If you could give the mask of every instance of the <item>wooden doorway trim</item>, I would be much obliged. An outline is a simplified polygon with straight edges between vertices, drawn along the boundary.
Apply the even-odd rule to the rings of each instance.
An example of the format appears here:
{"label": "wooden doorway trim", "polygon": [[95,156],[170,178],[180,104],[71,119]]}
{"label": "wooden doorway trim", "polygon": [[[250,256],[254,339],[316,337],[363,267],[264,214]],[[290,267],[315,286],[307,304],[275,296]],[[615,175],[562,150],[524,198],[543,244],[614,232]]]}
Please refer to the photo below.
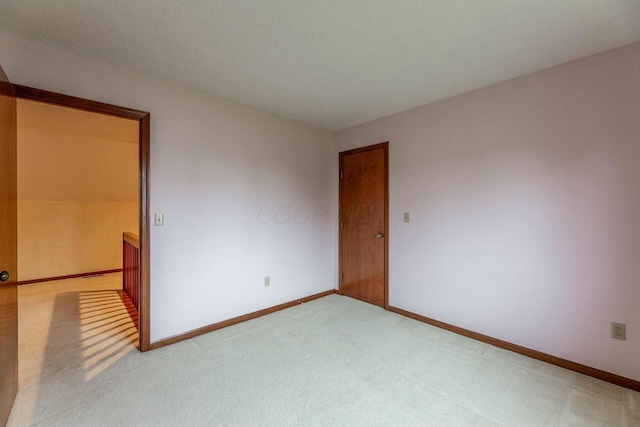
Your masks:
{"label": "wooden doorway trim", "polygon": [[384,291],[384,309],[389,310],[389,213],[389,148],[389,141],[373,145],[345,151],[339,153],[339,214],[338,221],[339,239],[338,243],[339,249],[339,266],[338,270],[339,290],[338,294],[342,294],[342,282],[340,274],[342,271],[344,253],[342,253],[343,231],[340,226],[343,216],[343,190],[342,181],[343,162],[344,156],[383,148],[384,156],[384,190],[385,194],[384,199]]}
{"label": "wooden doorway trim", "polygon": [[139,349],[144,352],[150,349],[150,225],[149,178],[150,156],[150,113],[61,94],[19,85],[14,85],[17,97],[19,98],[108,115],[138,121],[139,125],[139,224],[140,250],[140,283],[139,332]]}

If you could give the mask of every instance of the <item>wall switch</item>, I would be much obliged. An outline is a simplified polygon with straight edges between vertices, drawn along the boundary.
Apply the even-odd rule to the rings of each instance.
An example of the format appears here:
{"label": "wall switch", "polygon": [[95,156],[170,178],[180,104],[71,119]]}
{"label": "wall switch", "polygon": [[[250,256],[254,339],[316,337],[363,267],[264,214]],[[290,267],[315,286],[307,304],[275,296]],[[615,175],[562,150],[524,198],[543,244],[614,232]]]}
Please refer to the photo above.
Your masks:
{"label": "wall switch", "polygon": [[163,213],[155,213],[154,225],[157,226],[163,226],[164,224],[164,217]]}
{"label": "wall switch", "polygon": [[270,276],[265,276],[264,279],[264,287],[266,287],[270,286]]}
{"label": "wall switch", "polygon": [[410,221],[410,213],[408,212],[404,212],[404,223],[409,223]]}
{"label": "wall switch", "polygon": [[619,323],[611,322],[611,337],[617,339],[622,340],[626,340],[626,325],[624,324]]}

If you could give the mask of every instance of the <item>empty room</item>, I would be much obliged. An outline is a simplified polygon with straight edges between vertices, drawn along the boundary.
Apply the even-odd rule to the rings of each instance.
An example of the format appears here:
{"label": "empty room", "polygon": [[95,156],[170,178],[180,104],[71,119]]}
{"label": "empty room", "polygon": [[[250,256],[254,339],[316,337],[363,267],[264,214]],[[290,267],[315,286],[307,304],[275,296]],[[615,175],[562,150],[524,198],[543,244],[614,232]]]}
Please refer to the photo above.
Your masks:
{"label": "empty room", "polygon": [[439,1],[325,0],[134,2],[3,0],[0,7],[0,426],[452,426],[469,427],[552,426],[640,427],[640,2],[632,0],[536,1]]}

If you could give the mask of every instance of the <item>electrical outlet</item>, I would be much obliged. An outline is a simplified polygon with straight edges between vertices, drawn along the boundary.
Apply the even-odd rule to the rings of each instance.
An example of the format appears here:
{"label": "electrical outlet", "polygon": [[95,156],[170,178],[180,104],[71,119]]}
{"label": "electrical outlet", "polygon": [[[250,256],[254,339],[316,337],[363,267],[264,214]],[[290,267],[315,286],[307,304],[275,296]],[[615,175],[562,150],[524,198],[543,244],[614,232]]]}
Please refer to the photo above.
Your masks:
{"label": "electrical outlet", "polygon": [[409,223],[410,221],[410,213],[408,212],[404,212],[404,221],[405,223]]}
{"label": "electrical outlet", "polygon": [[270,285],[270,276],[265,276],[264,279],[264,287],[269,287]]}
{"label": "electrical outlet", "polygon": [[626,340],[626,325],[624,324],[619,323],[611,322],[611,337],[615,339],[624,340]]}

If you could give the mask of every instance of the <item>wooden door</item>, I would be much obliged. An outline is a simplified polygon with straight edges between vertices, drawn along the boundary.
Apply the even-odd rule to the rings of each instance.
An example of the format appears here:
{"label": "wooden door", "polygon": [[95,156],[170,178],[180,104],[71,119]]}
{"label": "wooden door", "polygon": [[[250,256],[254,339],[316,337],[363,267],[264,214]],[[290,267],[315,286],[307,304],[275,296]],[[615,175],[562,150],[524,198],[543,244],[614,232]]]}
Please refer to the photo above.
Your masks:
{"label": "wooden door", "polygon": [[387,303],[388,201],[388,142],[360,149],[340,153],[340,294],[348,296],[386,308]]}
{"label": "wooden door", "polygon": [[0,426],[6,425],[18,387],[18,318],[16,276],[17,278],[17,192],[16,101],[15,92],[3,70],[0,67],[0,273],[0,331]]}

